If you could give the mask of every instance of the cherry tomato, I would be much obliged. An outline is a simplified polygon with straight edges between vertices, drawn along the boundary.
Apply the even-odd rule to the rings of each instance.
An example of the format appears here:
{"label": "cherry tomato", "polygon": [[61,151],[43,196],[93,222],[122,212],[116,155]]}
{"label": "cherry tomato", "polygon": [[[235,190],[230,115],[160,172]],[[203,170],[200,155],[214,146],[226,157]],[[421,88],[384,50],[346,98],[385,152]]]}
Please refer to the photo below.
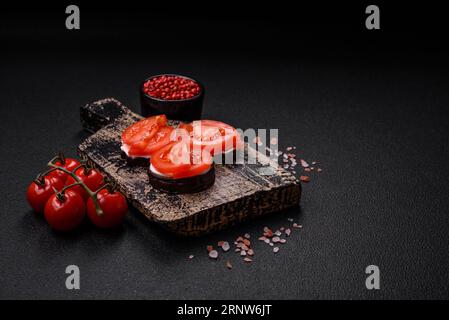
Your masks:
{"label": "cherry tomato", "polygon": [[60,178],[48,175],[44,177],[37,179],[30,184],[27,190],[27,200],[28,202],[35,212],[40,213],[44,212],[44,208],[47,201],[54,193],[53,187],[59,192],[64,186],[64,182]]}
{"label": "cherry tomato", "polygon": [[[80,165],[80,162],[75,159],[71,158],[62,158],[62,160],[56,161],[54,164],[58,165],[71,172],[78,166]],[[64,182],[65,182],[69,175],[61,170],[54,170],[49,173],[50,176],[54,176],[59,178]]]}
{"label": "cherry tomato", "polygon": [[46,220],[52,228],[58,231],[68,231],[73,229],[80,225],[85,215],[85,204],[83,198],[77,193],[71,190],[65,190],[63,194],[53,194],[48,200],[45,207],[44,214]]}
{"label": "cherry tomato", "polygon": [[168,144],[171,140],[171,135],[174,129],[168,126],[160,127],[159,126],[159,130],[150,138],[141,140],[141,141],[130,146],[128,153],[129,156],[143,156],[150,157],[155,151]]}
{"label": "cherry tomato", "polygon": [[235,128],[222,122],[211,120],[198,120],[188,124],[181,124],[180,128],[185,130],[189,133],[193,147],[200,147],[208,151],[213,155],[225,152],[242,147],[243,144],[239,134]]}
{"label": "cherry tomato", "polygon": [[210,169],[212,162],[211,155],[207,152],[200,149],[198,154],[197,150],[192,150],[188,144],[184,142],[172,142],[154,153],[150,161],[152,166],[159,172],[174,179],[190,177],[198,175]]}
{"label": "cherry tomato", "polygon": [[[98,170],[94,169],[88,169],[81,167],[75,171],[75,175],[93,192],[97,190],[104,185],[104,179],[102,174]],[[76,192],[81,195],[82,198],[86,200],[89,196],[81,185],[76,185],[68,189]],[[69,176],[66,181],[65,185],[67,186],[76,182],[73,177]]]}
{"label": "cherry tomato", "polygon": [[122,143],[131,146],[142,141],[142,140],[151,139],[156,133],[160,127],[164,127],[167,123],[167,119],[165,115],[157,115],[139,121],[133,124],[124,130],[122,134]]}
{"label": "cherry tomato", "polygon": [[97,195],[99,205],[103,212],[101,216],[97,214],[94,202],[92,198],[89,198],[87,202],[87,214],[92,223],[97,226],[101,228],[111,228],[117,226],[121,224],[128,210],[127,202],[125,197],[119,192],[110,192],[106,189],[102,189]]}

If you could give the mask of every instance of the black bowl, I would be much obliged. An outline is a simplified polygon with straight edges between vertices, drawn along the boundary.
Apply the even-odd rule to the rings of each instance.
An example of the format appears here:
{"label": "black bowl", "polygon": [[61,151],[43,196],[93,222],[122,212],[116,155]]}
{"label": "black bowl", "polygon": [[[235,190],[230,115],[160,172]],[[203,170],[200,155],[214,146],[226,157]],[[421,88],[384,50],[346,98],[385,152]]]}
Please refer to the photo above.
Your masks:
{"label": "black bowl", "polygon": [[[188,122],[201,119],[202,109],[205,90],[204,86],[198,81],[192,78],[175,74],[159,74],[145,79],[140,85],[139,92],[140,90],[141,112],[144,117],[162,114],[166,115],[168,119],[175,120],[179,120]],[[171,100],[166,100],[148,96],[143,90],[144,84],[149,80],[163,75],[168,76],[175,76],[191,80],[197,83],[200,88],[199,94],[189,99]]]}

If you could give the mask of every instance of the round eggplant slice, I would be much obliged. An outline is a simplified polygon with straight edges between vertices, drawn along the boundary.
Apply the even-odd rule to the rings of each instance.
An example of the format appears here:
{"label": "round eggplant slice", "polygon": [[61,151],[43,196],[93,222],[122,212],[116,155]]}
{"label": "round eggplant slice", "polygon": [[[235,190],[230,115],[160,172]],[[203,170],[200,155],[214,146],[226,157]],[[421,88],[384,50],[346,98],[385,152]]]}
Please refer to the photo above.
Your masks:
{"label": "round eggplant slice", "polygon": [[215,178],[215,169],[213,164],[209,170],[199,175],[191,177],[176,179],[174,179],[157,174],[152,171],[148,165],[149,180],[151,185],[155,188],[161,191],[171,193],[194,193],[199,192],[205,190],[214,184]]}

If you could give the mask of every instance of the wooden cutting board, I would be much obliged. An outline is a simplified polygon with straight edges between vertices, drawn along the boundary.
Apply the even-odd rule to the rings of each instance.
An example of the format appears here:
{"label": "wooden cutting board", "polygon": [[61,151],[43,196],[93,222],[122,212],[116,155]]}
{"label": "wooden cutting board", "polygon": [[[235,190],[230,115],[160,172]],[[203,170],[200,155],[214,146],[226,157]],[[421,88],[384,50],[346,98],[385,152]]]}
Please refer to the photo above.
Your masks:
{"label": "wooden cutting board", "polygon": [[[269,157],[261,153],[257,154],[258,164],[230,165],[215,165],[216,177],[214,185],[210,188],[202,192],[191,194],[169,194],[156,190],[150,185],[146,167],[138,166],[130,166],[123,157],[120,148],[121,144],[120,139],[121,133],[126,127],[143,118],[132,112],[113,97],[88,104],[81,108],[81,120],[83,128],[94,133],[78,146],[78,153],[82,159],[89,160],[109,178],[115,182],[119,190],[128,198],[129,202],[149,219],[179,235],[199,235],[219,230],[225,227],[239,223],[250,218],[292,207],[299,206],[301,191],[301,185],[294,176],[280,167],[276,168],[274,174],[266,175],[267,169],[271,169]],[[247,153],[258,153],[246,144]],[[171,121],[171,125],[176,125],[176,121]]]}

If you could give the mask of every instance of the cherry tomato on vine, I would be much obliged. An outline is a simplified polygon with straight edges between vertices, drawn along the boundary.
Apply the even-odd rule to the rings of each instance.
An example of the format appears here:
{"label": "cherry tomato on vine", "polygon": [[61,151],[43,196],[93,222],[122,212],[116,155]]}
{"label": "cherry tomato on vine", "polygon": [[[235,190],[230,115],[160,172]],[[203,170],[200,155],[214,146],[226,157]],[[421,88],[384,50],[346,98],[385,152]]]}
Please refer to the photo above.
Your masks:
{"label": "cherry tomato on vine", "polygon": [[64,182],[60,178],[48,175],[44,177],[39,177],[30,184],[27,190],[27,200],[28,202],[35,212],[40,213],[44,212],[44,208],[48,199],[54,194],[53,187],[59,192],[64,186]]}
{"label": "cherry tomato on vine", "polygon": [[97,195],[98,203],[103,212],[102,216],[97,214],[95,205],[93,199],[89,198],[87,202],[87,214],[92,223],[97,226],[101,228],[110,228],[115,227],[121,224],[128,210],[128,207],[126,199],[119,191],[111,192],[107,189],[102,189]]}
{"label": "cherry tomato on vine", "polygon": [[71,190],[66,190],[62,193],[54,193],[48,200],[45,207],[44,212],[45,219],[52,228],[58,231],[68,231],[73,229],[80,225],[85,215],[85,204],[83,198],[77,193]]}
{"label": "cherry tomato on vine", "polygon": [[[64,156],[60,156],[60,160],[54,162],[54,164],[64,168],[65,169],[71,172],[78,166],[80,165],[80,162],[75,159],[71,158],[65,158]],[[66,181],[69,176],[69,175],[61,170],[57,169],[49,173],[50,176],[54,176],[59,178],[64,182]]]}
{"label": "cherry tomato on vine", "polygon": [[[73,173],[93,192],[94,192],[104,185],[104,179],[102,174],[98,170],[94,169],[86,168],[82,167],[78,169]],[[85,201],[89,196],[81,185],[76,185],[68,189],[76,192],[81,195]],[[72,176],[69,176],[66,181],[65,185],[67,186],[76,182]]]}

